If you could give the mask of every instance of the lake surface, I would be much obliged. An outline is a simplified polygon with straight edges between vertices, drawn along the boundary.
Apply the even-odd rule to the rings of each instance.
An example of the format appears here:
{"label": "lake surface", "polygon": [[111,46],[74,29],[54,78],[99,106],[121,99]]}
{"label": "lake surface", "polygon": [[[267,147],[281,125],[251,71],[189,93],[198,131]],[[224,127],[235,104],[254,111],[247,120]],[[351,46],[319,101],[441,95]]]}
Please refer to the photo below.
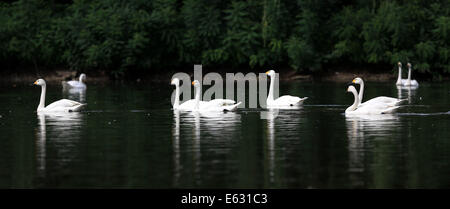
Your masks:
{"label": "lake surface", "polygon": [[303,82],[289,82],[280,85],[280,95],[286,94],[309,97],[302,109],[280,110],[277,118],[261,119],[261,115],[269,115],[274,113],[265,109],[240,109],[236,112],[200,114],[171,111],[170,98],[174,87],[165,83],[89,85],[86,93],[63,92],[60,85],[47,86],[47,104],[61,98],[68,98],[88,103],[86,109],[79,113],[42,115],[36,114],[41,88],[34,86],[3,86],[0,91],[0,188],[450,188],[450,83],[422,83],[418,89],[397,89],[394,83],[366,83],[365,100],[382,95],[409,99],[397,114],[374,117],[360,117],[346,118],[343,113],[353,102],[353,94],[346,92],[347,84]]}

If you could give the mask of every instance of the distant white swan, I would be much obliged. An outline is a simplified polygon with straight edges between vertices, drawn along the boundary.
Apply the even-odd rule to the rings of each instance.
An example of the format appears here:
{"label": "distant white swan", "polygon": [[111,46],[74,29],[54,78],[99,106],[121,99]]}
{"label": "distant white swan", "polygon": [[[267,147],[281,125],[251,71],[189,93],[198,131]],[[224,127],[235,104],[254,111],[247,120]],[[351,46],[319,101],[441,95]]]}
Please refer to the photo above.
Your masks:
{"label": "distant white swan", "polygon": [[374,98],[371,99],[363,103],[361,103],[363,100],[364,86],[364,82],[362,78],[360,78],[358,77],[354,79],[353,78],[352,83],[358,84],[360,85],[359,96],[359,102],[358,107],[375,103],[383,103],[391,106],[395,106],[400,104],[406,100],[399,99],[391,97],[381,96]]}
{"label": "distant white swan", "polygon": [[[195,99],[191,99],[181,104],[180,103],[179,96],[180,98],[180,91],[179,89],[180,81],[178,78],[174,78],[171,82],[171,85],[175,85],[175,97],[174,99],[173,110],[193,110],[195,107],[196,103]],[[202,105],[206,102],[200,101],[199,100],[200,105]],[[233,103],[234,105],[234,101],[232,101]]]}
{"label": "distant white swan", "polygon": [[196,80],[191,84],[194,85],[195,91],[194,95],[195,99],[189,100],[181,104],[179,100],[180,92],[179,88],[180,82],[178,78],[174,78],[171,82],[171,85],[175,85],[176,89],[175,92],[175,97],[173,107],[174,110],[178,110],[199,111],[231,111],[236,109],[241,102],[237,104],[234,100],[226,99],[216,99],[209,101],[200,101],[200,83]]}
{"label": "distant white swan", "polygon": [[85,83],[83,83],[83,81],[86,77],[87,76],[83,73],[82,73],[79,78],[79,81],[63,81],[62,84],[64,88],[68,88],[69,89],[73,88],[78,89],[86,89],[87,87]]}
{"label": "distant white swan", "polygon": [[398,78],[396,84],[398,86],[403,86],[404,83],[406,83],[407,79],[402,79],[402,66],[401,62],[398,62]]}
{"label": "distant white swan", "polygon": [[403,85],[408,86],[419,86],[418,82],[415,80],[411,80],[412,68],[412,66],[409,62],[407,65],[409,69],[408,72],[408,78],[405,84]]}
{"label": "distant white swan", "polygon": [[216,99],[209,101],[200,101],[200,96],[201,92],[200,85],[199,81],[195,80],[192,82],[192,86],[193,84],[195,89],[194,95],[195,99],[194,111],[233,111],[237,109],[237,107],[242,103],[240,102],[236,103],[234,100],[224,99]]}
{"label": "distant white swan", "polygon": [[362,106],[358,106],[359,102],[358,92],[357,91],[354,86],[349,86],[347,90],[347,92],[352,92],[354,96],[354,103],[349,107],[345,110],[345,115],[349,115],[380,114],[394,113],[400,106],[390,106],[386,104],[380,103],[374,103]]}
{"label": "distant white swan", "polygon": [[265,73],[270,77],[271,77],[269,90],[268,97],[266,101],[266,103],[267,107],[272,108],[282,107],[291,106],[297,106],[303,104],[304,100],[305,100],[309,97],[299,98],[301,97],[292,96],[288,95],[282,96],[276,99],[274,99],[274,92],[273,87],[274,89],[275,75],[276,75],[274,70],[270,70]]}
{"label": "distant white swan", "polygon": [[399,71],[398,74],[398,78],[396,84],[398,86],[417,86],[419,85],[417,81],[415,80],[411,80],[411,75],[412,71],[411,68],[412,66],[409,62],[407,65],[409,69],[408,74],[408,78],[406,79],[402,79],[402,66],[401,62],[398,62]]}
{"label": "distant white swan", "polygon": [[45,107],[46,86],[46,82],[42,79],[39,79],[34,82],[34,85],[38,85],[41,86],[41,95],[39,105],[37,109],[37,112],[72,112],[79,111],[82,107],[86,105],[78,102],[66,99],[62,99],[57,101],[50,104]]}

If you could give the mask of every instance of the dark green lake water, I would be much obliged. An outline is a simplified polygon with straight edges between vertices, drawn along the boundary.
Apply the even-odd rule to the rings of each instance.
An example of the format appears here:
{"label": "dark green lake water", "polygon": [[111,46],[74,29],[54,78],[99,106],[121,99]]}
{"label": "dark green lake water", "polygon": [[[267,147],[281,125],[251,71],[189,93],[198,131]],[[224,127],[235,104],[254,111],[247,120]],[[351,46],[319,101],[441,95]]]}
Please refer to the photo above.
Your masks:
{"label": "dark green lake water", "polygon": [[174,86],[154,83],[135,85],[116,84],[95,86],[89,84],[86,94],[70,94],[62,91],[61,85],[47,86],[47,104],[61,98],[69,98],[89,103],[84,112],[58,115],[37,115],[36,111],[41,89],[34,86],[2,87],[0,91],[0,188],[450,188],[450,83],[422,83],[417,90],[398,90],[393,83],[366,83],[365,100],[382,95],[409,99],[408,103],[396,114],[382,117],[346,118],[343,112],[353,101],[353,95],[346,93],[346,84],[297,82],[280,85],[280,95],[288,94],[309,97],[302,109],[294,110],[280,110],[278,118],[265,120],[260,118],[260,114],[268,114],[265,109],[240,109],[234,113],[212,114],[175,113],[171,110],[170,97]]}

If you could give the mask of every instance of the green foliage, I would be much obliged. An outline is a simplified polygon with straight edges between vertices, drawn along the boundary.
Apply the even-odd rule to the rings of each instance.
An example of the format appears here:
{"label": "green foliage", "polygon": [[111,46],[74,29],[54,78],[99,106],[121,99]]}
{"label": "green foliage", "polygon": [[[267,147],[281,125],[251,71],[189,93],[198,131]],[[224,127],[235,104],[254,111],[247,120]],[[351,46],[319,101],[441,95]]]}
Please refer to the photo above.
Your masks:
{"label": "green foliage", "polygon": [[354,0],[343,2],[335,0],[314,1],[310,0],[285,1],[277,0],[250,0],[246,1],[230,0],[113,0],[91,1],[84,0],[64,1],[21,0],[10,3],[0,3],[0,65],[4,68],[14,68],[18,65],[37,69],[60,67],[82,71],[103,70],[117,77],[134,72],[184,68],[193,64],[203,64],[214,67],[289,67],[301,71],[321,71],[327,63],[348,64],[394,64],[399,61],[413,63],[414,69],[435,76],[450,72],[450,2],[445,0],[437,0],[432,2],[420,1]]}

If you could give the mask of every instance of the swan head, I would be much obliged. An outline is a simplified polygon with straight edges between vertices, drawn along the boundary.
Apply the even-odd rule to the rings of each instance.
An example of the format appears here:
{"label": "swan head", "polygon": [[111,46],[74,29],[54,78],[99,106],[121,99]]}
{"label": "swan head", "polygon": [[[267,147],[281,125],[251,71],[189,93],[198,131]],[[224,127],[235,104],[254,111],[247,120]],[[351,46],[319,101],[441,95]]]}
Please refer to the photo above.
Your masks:
{"label": "swan head", "polygon": [[82,80],[86,78],[86,74],[82,73],[81,75],[80,73],[80,79],[82,79]]}
{"label": "swan head", "polygon": [[274,76],[275,75],[275,71],[274,70],[270,70],[265,73],[270,76]]}
{"label": "swan head", "polygon": [[348,86],[347,92],[355,92],[356,90],[356,89],[353,85],[349,85],[351,86]]}
{"label": "swan head", "polygon": [[353,78],[352,83],[356,84],[360,84],[364,82],[363,81],[361,78],[358,77],[354,79]]}
{"label": "swan head", "polygon": [[192,85],[196,87],[200,86],[200,84],[198,80],[194,80],[192,83]]}
{"label": "swan head", "polygon": [[411,68],[413,66],[408,62],[407,64],[408,68]]}
{"label": "swan head", "polygon": [[43,79],[39,79],[37,80],[33,83],[34,85],[45,86],[46,84],[45,80]]}
{"label": "swan head", "polygon": [[180,82],[178,78],[174,78],[173,80],[172,78],[171,85],[179,85]]}
{"label": "swan head", "polygon": [[398,67],[402,67],[402,66],[401,62],[398,62]]}

